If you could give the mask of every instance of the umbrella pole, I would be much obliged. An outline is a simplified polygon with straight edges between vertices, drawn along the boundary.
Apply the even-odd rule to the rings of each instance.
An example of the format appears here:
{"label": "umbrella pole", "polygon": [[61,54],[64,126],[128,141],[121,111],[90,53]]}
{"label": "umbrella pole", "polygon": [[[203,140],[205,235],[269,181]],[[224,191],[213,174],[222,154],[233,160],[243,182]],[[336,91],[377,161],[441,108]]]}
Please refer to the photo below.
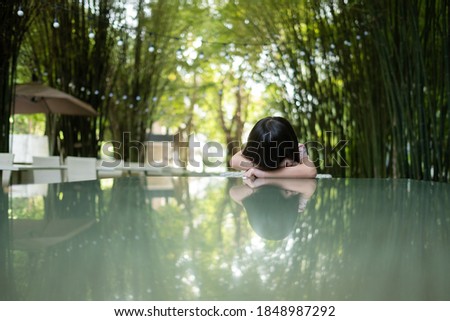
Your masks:
{"label": "umbrella pole", "polygon": [[55,115],[51,114],[47,114],[46,121],[46,135],[48,136],[49,144],[49,155],[53,156],[55,151],[56,135],[56,126],[57,120]]}
{"label": "umbrella pole", "polygon": [[43,99],[43,101],[48,111],[46,119],[46,131],[48,136],[49,142],[49,155],[53,156],[55,151],[54,148],[56,140],[56,118],[54,114],[52,112],[45,99]]}

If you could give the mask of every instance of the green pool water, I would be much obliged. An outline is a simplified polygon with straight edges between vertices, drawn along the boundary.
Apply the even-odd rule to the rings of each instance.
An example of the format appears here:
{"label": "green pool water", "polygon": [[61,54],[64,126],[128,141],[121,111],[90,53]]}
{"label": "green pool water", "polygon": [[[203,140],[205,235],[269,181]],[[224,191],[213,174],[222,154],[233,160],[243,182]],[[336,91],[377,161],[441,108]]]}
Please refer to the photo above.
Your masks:
{"label": "green pool water", "polygon": [[116,179],[43,185],[15,185],[0,192],[0,300],[450,300],[450,184],[406,180],[344,179],[245,181],[240,178],[210,177],[125,177]]}

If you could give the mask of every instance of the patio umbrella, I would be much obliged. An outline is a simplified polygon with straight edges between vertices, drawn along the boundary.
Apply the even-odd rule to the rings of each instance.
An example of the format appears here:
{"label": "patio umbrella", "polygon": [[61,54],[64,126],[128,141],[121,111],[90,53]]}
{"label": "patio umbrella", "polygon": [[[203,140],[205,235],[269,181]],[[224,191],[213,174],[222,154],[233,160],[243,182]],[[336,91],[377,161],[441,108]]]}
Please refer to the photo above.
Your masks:
{"label": "patio umbrella", "polygon": [[45,248],[62,242],[68,240],[81,233],[87,230],[94,225],[95,220],[90,218],[58,218],[60,219],[43,220],[21,219],[16,219],[12,220],[12,225],[13,245],[14,249],[31,250],[36,250]]}
{"label": "patio umbrella", "polygon": [[97,113],[92,106],[71,95],[56,89],[37,83],[29,83],[29,84],[16,85],[15,107],[14,112],[16,114],[31,114],[35,113],[56,114],[78,116],[96,116]]}

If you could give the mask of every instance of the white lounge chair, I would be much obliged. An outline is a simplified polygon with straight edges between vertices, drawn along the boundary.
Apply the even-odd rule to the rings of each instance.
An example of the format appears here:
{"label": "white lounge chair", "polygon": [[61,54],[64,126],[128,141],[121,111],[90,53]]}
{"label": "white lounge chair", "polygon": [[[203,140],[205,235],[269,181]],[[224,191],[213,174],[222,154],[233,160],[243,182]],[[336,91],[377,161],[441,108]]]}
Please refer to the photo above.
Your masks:
{"label": "white lounge chair", "polygon": [[96,162],[97,162],[96,158],[80,157],[76,157],[68,156],[65,161],[67,168],[67,181],[71,182],[74,181],[78,181],[93,180],[97,179]]}
{"label": "white lounge chair", "polygon": [[13,166],[14,154],[10,153],[0,153],[0,169],[2,181],[2,186],[8,186],[10,181],[11,175],[11,169]]}
{"label": "white lounge chair", "polygon": [[32,165],[40,168],[43,167],[47,167],[50,169],[34,169],[32,173],[33,177],[33,183],[39,184],[42,183],[55,183],[62,182],[62,174],[61,169],[57,169],[60,165],[60,157],[56,156],[42,157],[34,156],[33,158]]}

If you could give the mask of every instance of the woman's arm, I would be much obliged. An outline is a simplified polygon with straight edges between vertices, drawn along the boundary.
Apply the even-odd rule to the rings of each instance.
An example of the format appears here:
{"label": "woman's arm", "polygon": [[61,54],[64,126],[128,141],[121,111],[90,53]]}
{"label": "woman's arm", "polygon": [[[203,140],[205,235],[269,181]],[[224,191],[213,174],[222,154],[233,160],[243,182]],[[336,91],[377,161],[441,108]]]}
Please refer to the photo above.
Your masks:
{"label": "woman's arm", "polygon": [[316,167],[313,162],[309,159],[307,155],[303,157],[300,164],[290,161],[287,159],[284,161],[280,168],[275,170],[269,171],[264,171],[254,167],[255,165],[239,151],[233,155],[230,161],[230,165],[233,169],[240,170],[245,170],[244,177],[259,178],[269,178],[273,177],[278,178],[315,178],[317,173]]}
{"label": "woman's arm", "polygon": [[233,169],[240,170],[247,170],[255,166],[254,165],[248,158],[247,158],[243,155],[241,151],[240,151],[235,154],[232,157],[230,161],[230,165]]}
{"label": "woman's arm", "polygon": [[283,167],[275,170],[269,171],[263,171],[259,169],[255,168],[250,168],[245,171],[244,176],[248,178],[316,178],[317,171],[312,162],[303,162],[303,163],[292,166]]}

